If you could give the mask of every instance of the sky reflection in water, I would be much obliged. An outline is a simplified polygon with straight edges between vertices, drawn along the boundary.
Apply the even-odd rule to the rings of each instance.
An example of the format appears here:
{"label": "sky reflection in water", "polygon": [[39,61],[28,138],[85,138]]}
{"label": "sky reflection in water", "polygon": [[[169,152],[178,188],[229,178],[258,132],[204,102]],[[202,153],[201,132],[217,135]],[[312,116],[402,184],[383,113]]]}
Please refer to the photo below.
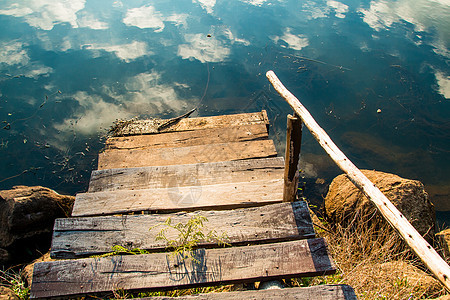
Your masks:
{"label": "sky reflection in water", "polygon": [[[71,194],[86,189],[91,170],[96,166],[96,156],[101,147],[101,138],[115,119],[135,117],[173,117],[195,107],[203,96],[198,115],[247,112],[267,109],[273,125],[271,133],[280,152],[284,146],[285,116],[291,109],[273,91],[263,74],[272,68],[284,83],[304,104],[337,144],[359,167],[386,171],[424,182],[438,210],[450,211],[450,70],[450,6],[447,0],[350,1],[181,0],[171,1],[41,0],[4,0],[0,5],[0,116],[3,128],[0,135],[0,148],[3,158],[0,164],[0,188],[4,189],[19,184],[47,186]],[[329,181],[338,172],[310,136],[305,136],[302,152],[303,168],[307,177],[321,177]]]}

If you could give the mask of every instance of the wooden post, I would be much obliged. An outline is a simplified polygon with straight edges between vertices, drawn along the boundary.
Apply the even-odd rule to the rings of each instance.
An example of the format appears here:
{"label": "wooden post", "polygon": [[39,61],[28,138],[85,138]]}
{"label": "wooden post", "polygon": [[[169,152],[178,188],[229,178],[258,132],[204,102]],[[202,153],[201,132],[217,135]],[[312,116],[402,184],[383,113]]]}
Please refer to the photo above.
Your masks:
{"label": "wooden post", "polygon": [[340,168],[346,173],[349,178],[378,209],[383,216],[401,236],[428,268],[447,289],[450,290],[450,267],[438,254],[432,247],[416,230],[407,220],[404,216],[387,198],[348,158],[344,154],[334,143],[322,128],[316,122],[310,114],[297,98],[287,90],[279,80],[273,71],[269,71],[265,74],[278,93],[288,102],[295,112],[302,120],[316,140]]}
{"label": "wooden post", "polygon": [[288,115],[287,118],[286,151],[285,152],[285,164],[284,181],[283,202],[292,202],[296,201],[297,197],[297,192],[299,176],[298,165],[300,152],[301,148],[302,130],[302,125],[301,118],[297,116]]}

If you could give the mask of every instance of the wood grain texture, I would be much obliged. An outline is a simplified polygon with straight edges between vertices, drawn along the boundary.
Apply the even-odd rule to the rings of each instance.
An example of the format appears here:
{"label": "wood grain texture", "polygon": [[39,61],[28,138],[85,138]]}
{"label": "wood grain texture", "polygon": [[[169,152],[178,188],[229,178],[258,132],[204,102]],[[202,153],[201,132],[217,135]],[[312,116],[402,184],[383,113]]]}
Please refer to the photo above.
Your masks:
{"label": "wood grain texture", "polygon": [[126,213],[140,211],[170,211],[204,209],[225,209],[254,206],[282,202],[283,184],[283,179],[268,180],[239,183],[230,183],[199,186],[186,186],[156,189],[124,190],[77,194],[72,212],[72,216],[87,216]]}
{"label": "wood grain texture", "polygon": [[248,182],[248,181],[277,179],[283,177],[284,163],[284,157],[267,158],[195,164],[130,168],[98,170],[92,172],[88,192],[93,192],[123,189],[165,188],[179,186],[183,186],[206,185],[214,183]]}
{"label": "wood grain texture", "polygon": [[[165,128],[160,132],[172,132],[187,131],[211,128],[221,128],[225,127],[258,124],[269,125],[266,111],[261,111],[261,112],[214,116],[210,117],[186,118],[181,120],[177,123],[169,127]],[[138,135],[160,133],[155,131],[154,122],[146,120],[138,120],[129,123],[119,131],[115,132],[116,137],[117,136]],[[160,124],[165,123],[163,119]]]}
{"label": "wood grain texture", "polygon": [[[181,212],[171,214],[131,215],[79,218],[56,219],[52,241],[51,254],[52,258],[72,258],[110,252],[114,245],[120,245],[129,249],[137,248],[151,250],[163,250],[168,246],[163,240],[156,241],[156,236],[163,227],[157,227],[149,231],[150,228],[163,223],[170,217],[173,224],[181,223],[186,224],[192,217],[200,215],[206,217],[208,221],[204,223],[202,232],[207,233],[214,229],[220,236],[224,232],[228,237],[227,242],[231,244],[245,244],[259,242],[271,242],[298,239],[311,238],[315,236],[307,204],[303,202],[273,204],[260,207],[221,211],[201,211],[189,213]],[[176,239],[178,234],[175,230],[167,229],[165,236],[169,239]],[[206,241],[200,241],[199,246],[213,246],[216,244]]]}
{"label": "wood grain texture", "polygon": [[223,283],[247,282],[295,277],[321,275],[333,273],[336,269],[328,254],[325,240],[321,238],[262,245],[212,249],[198,249],[193,252],[193,256],[200,262],[197,263],[189,259],[183,261],[172,258],[166,253],[157,253],[145,255],[116,256],[101,258],[92,258],[73,260],[63,260],[39,263],[35,264],[31,292],[31,298],[40,298],[101,292],[105,292],[120,289],[130,290],[192,287]]}
{"label": "wood grain texture", "polygon": [[400,235],[434,275],[438,278],[441,283],[450,291],[450,267],[438,253],[434,249],[417,231],[408,221],[405,217],[395,206],[346,156],[334,143],[328,135],[318,124],[308,111],[293,94],[289,92],[279,80],[273,71],[268,71],[266,75],[269,80],[277,91],[289,104],[294,110],[297,115],[301,117],[303,122],[317,141],[338,166],[346,173],[349,178],[377,208],[382,215]]}
{"label": "wood grain texture", "polygon": [[284,184],[283,201],[287,202],[291,202],[296,201],[297,197],[298,190],[299,174],[298,166],[301,147],[302,133],[302,122],[300,117],[288,115],[287,118],[286,146],[285,153],[286,160],[285,163]]}
{"label": "wood grain texture", "polygon": [[[275,299],[292,300],[358,300],[352,287],[347,285],[335,285],[322,285],[300,288],[301,287],[270,290],[243,291],[233,292],[212,293],[192,295],[178,297],[175,299],[184,300],[240,300],[245,299],[250,300],[271,300]],[[153,297],[149,298],[138,298],[135,300],[172,300],[175,298],[169,297]]]}
{"label": "wood grain texture", "polygon": [[174,165],[238,160],[246,159],[272,157],[277,155],[276,149],[272,140],[259,140],[257,141],[237,142],[180,147],[173,147],[154,149],[122,150],[115,149],[113,150],[106,150],[99,154],[98,163],[98,169],[129,168],[133,167]]}
{"label": "wood grain texture", "polygon": [[248,141],[268,138],[267,128],[265,124],[257,124],[255,125],[248,125],[219,128],[212,128],[178,132],[172,132],[157,134],[120,137],[112,137],[107,139],[105,149],[137,149],[156,148],[179,147],[231,142]]}

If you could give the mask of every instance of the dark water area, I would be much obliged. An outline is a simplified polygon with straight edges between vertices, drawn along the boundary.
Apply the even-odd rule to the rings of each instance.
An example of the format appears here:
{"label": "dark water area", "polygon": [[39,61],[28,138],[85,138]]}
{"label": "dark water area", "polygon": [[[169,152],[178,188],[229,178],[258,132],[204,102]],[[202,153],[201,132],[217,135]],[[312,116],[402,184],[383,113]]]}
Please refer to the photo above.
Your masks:
{"label": "dark water area", "polygon": [[[197,106],[196,116],[203,116],[267,110],[272,124],[271,134],[280,153],[284,153],[286,115],[292,110],[274,91],[265,77],[266,71],[273,69],[288,89],[298,97],[334,141],[358,167],[390,172],[423,182],[437,210],[440,222],[450,223],[450,199],[450,5],[446,0],[418,1],[397,0],[349,1],[183,0],[169,1],[42,0],[5,0],[0,3],[0,147],[0,189],[8,189],[15,185],[43,185],[64,193],[73,194],[86,191],[91,171],[96,168],[96,156],[102,147],[106,131],[116,119],[155,117],[167,118],[177,116]],[[305,134],[302,152],[302,167],[308,183],[320,178],[329,183],[339,172],[309,134]]]}

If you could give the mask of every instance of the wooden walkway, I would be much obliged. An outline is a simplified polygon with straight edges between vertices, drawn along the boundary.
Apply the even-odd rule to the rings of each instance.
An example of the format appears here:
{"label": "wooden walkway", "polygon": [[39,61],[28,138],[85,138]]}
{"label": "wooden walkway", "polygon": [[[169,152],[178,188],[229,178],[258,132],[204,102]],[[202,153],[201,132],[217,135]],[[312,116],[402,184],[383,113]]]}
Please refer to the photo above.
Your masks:
{"label": "wooden walkway", "polygon": [[[88,192],[76,195],[72,218],[56,219],[50,255],[57,261],[39,263],[35,265],[30,298],[68,297],[93,294],[101,295],[119,289],[138,291],[183,288],[232,283],[244,283],[330,274],[337,270],[328,253],[325,239],[316,238],[306,202],[283,202],[283,189],[284,159],[277,156],[273,141],[268,138],[268,121],[266,112],[184,119],[156,134],[148,120],[130,123],[120,131],[121,136],[108,138],[104,152],[99,154],[98,170],[93,171]],[[199,215],[206,217],[204,233],[214,230],[219,234],[226,233],[230,247],[220,247],[209,241],[200,241],[197,249],[192,254],[197,261],[172,258],[166,252],[167,243],[155,238],[159,230],[148,230],[170,218],[173,224],[184,223]],[[198,295],[194,299],[270,299],[282,297],[288,299],[356,299],[352,288],[345,285],[327,285],[316,287],[253,291]],[[135,248],[148,250],[151,254],[90,257],[110,252],[116,244],[131,250]],[[176,239],[176,232],[166,230],[167,239]]]}

